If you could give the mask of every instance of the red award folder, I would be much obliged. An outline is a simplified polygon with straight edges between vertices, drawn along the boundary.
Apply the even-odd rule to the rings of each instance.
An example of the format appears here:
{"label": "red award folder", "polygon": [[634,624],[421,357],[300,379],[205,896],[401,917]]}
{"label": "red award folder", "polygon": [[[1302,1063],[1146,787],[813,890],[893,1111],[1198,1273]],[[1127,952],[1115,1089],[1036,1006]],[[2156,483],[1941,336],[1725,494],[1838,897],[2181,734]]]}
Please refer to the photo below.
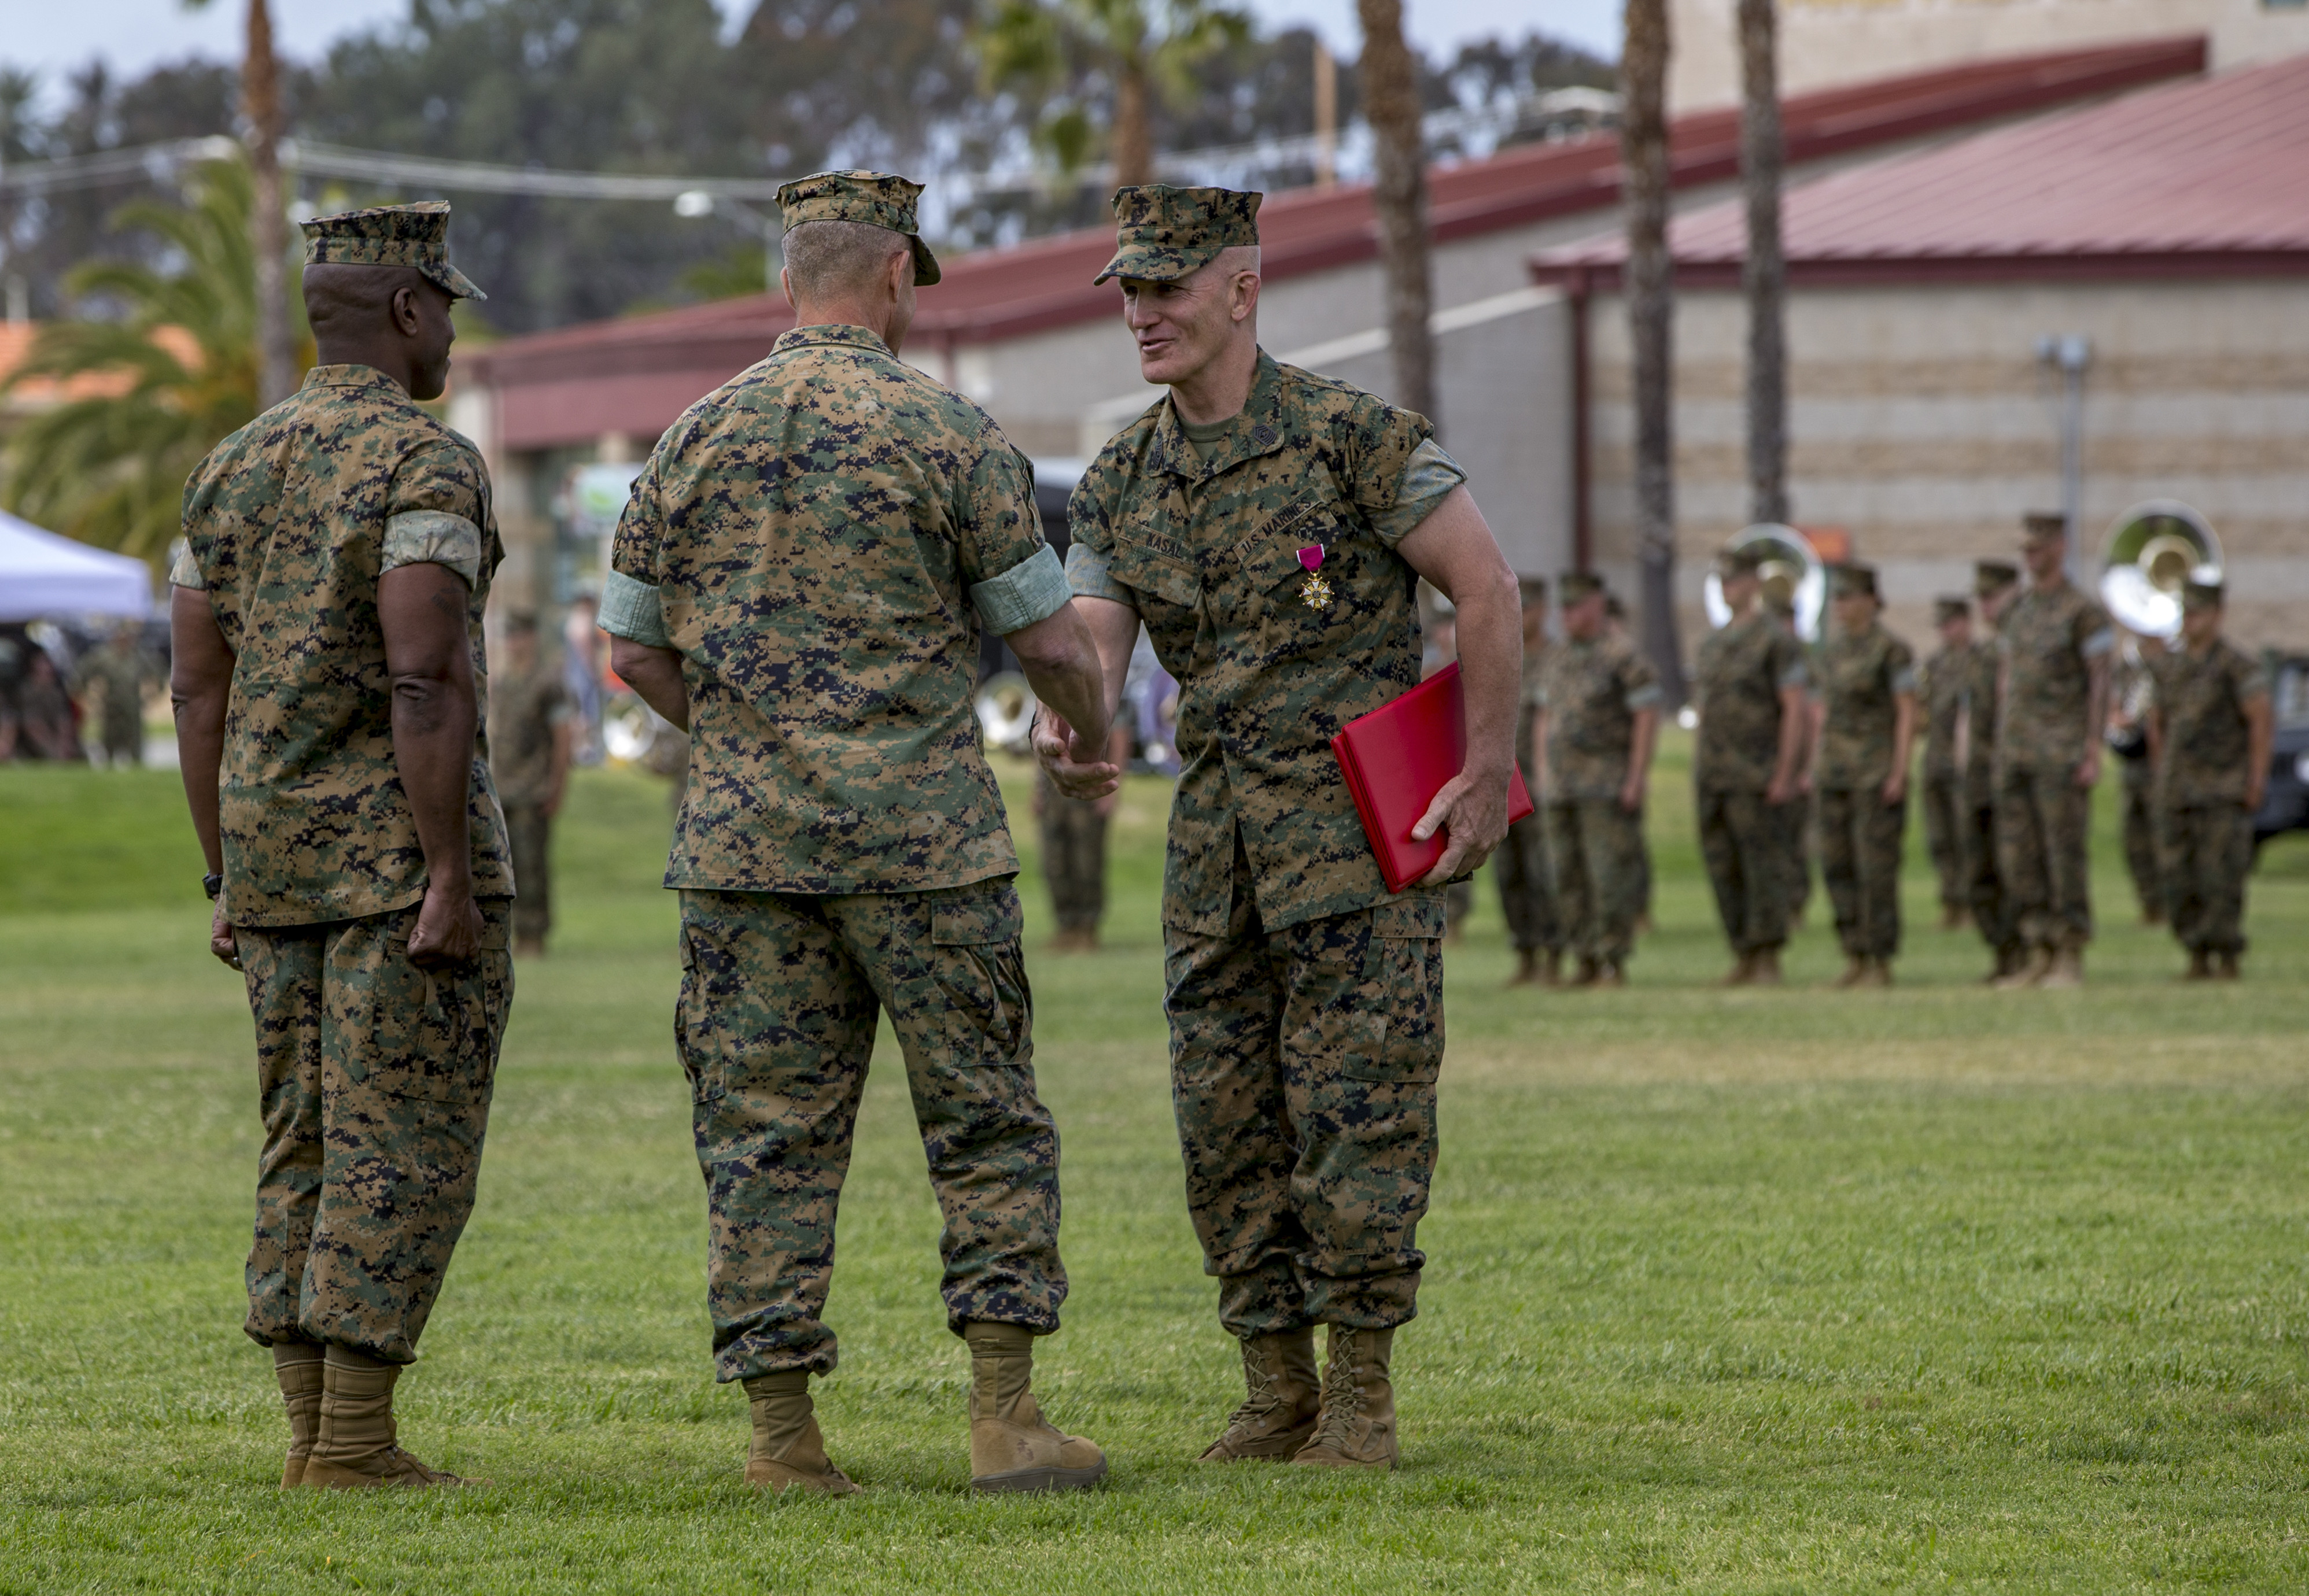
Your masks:
{"label": "red award folder", "polygon": [[[1413,841],[1411,832],[1441,788],[1462,772],[1466,755],[1464,697],[1459,666],[1455,662],[1383,706],[1352,721],[1332,738],[1332,745],[1389,892],[1398,893],[1432,869],[1446,850],[1442,831],[1424,841]],[[1514,823],[1535,811],[1519,769],[1510,766],[1508,818]]]}

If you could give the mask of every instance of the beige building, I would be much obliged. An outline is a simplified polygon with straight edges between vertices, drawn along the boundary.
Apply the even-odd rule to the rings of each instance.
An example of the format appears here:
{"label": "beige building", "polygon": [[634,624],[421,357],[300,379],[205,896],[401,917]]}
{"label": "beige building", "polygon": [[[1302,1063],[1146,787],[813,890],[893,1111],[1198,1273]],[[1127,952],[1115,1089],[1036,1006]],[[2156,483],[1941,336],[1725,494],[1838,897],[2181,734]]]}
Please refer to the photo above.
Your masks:
{"label": "beige building", "polygon": [[[1789,483],[1797,522],[1846,530],[1856,557],[1881,567],[1896,629],[1921,644],[1934,594],[1962,590],[1972,558],[2013,552],[2022,512],[2062,507],[2065,379],[2045,341],[2081,339],[2080,574],[2094,577],[2104,534],[2127,508],[2148,500],[2180,500],[2212,525],[2228,558],[2234,631],[2253,642],[2309,647],[2309,57],[2156,89],[1796,185],[1786,196],[1791,397]],[[1678,272],[1674,427],[1682,622],[1687,643],[1700,631],[1699,583],[1708,555],[1746,520],[1743,220],[1735,203],[1682,216],[1670,234]],[[1540,281],[1587,288],[1590,335],[1589,512],[1594,562],[1619,582],[1633,582],[1632,418],[1619,238],[1606,236],[1537,258]]]}
{"label": "beige building", "polygon": [[[2309,6],[2299,0],[1778,0],[1780,91],[1791,95],[1941,65],[2059,49],[2186,36],[2207,39],[2212,69],[2224,71],[2309,50]],[[1741,96],[1734,0],[1671,0],[1670,106],[1677,112],[1734,106]]]}

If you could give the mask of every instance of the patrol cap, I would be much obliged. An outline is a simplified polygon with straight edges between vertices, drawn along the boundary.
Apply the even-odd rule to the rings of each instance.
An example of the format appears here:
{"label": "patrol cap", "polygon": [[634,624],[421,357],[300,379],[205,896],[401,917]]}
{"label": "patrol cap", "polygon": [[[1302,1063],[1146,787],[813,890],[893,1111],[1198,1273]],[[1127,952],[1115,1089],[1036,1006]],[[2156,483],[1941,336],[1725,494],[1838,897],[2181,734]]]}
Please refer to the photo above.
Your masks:
{"label": "patrol cap", "polygon": [[1758,574],[1763,563],[1763,554],[1753,546],[1721,548],[1715,557],[1716,571],[1719,578],[1726,580]]}
{"label": "patrol cap", "polygon": [[880,228],[904,236],[911,246],[915,266],[914,285],[931,286],[941,280],[940,267],[920,236],[916,203],[924,185],[897,176],[868,171],[843,170],[817,173],[785,184],[776,193],[783,227],[787,232],[807,222],[841,220]]}
{"label": "patrol cap", "polygon": [[1564,573],[1559,579],[1558,589],[1561,604],[1568,606],[1581,602],[1604,591],[1604,585],[1601,577],[1591,572],[1575,571]]}
{"label": "patrol cap", "polygon": [[313,218],[299,224],[306,239],[305,263],[403,266],[411,268],[454,298],[483,300],[488,296],[448,261],[447,231],[451,207],[446,202],[428,201],[400,205],[375,207]]}
{"label": "patrol cap", "polygon": [[2182,602],[2184,609],[2196,609],[2224,607],[2225,591],[2221,575],[2218,571],[2204,566],[2191,573],[2184,581],[2182,591]]}
{"label": "patrol cap", "polygon": [[2067,517],[2060,513],[2044,512],[2031,512],[2023,516],[2024,539],[2031,543],[2055,539],[2065,539],[2068,528]]}
{"label": "patrol cap", "polygon": [[1264,195],[1260,192],[1140,184],[1117,189],[1111,203],[1118,227],[1117,252],[1093,280],[1095,285],[1117,276],[1165,283],[1186,277],[1215,259],[1224,248],[1258,245],[1257,214]]}
{"label": "patrol cap", "polygon": [[1991,559],[1975,561],[1974,593],[1977,597],[1986,598],[2001,592],[2017,584],[2020,579],[2018,566],[2008,561]]}
{"label": "patrol cap", "polygon": [[1546,578],[1532,575],[1518,576],[1519,600],[1522,607],[1528,608],[1545,603],[1548,589]]}
{"label": "patrol cap", "polygon": [[1864,597],[1874,599],[1879,597],[1877,574],[1873,567],[1858,564],[1846,564],[1834,567],[1831,575],[1832,591],[1837,598]]}
{"label": "patrol cap", "polygon": [[1963,595],[1943,595],[1935,600],[1935,624],[1946,624],[1959,620],[1966,620],[1970,618],[1970,601]]}

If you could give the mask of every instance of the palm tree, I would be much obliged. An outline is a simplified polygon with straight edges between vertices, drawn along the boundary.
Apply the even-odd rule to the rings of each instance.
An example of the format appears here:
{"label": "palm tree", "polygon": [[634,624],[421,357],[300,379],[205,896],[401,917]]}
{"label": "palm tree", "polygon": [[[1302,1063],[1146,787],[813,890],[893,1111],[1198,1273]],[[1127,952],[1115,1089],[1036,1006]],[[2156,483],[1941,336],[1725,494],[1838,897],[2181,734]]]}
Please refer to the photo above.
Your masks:
{"label": "palm tree", "polygon": [[1674,606],[1675,533],[1672,451],[1672,263],[1667,245],[1669,163],[1665,95],[1670,43],[1666,0],[1626,0],[1622,60],[1621,165],[1627,234],[1626,292],[1632,351],[1635,426],[1635,477],[1643,644],[1671,703],[1681,703],[1686,696]]}
{"label": "palm tree", "polygon": [[[258,394],[266,408],[289,396],[299,382],[286,289],[286,213],[278,147],[286,127],[267,0],[248,0],[244,60],[240,82],[242,116],[255,194],[250,217],[257,314]],[[188,9],[204,9],[209,0],[182,0]]]}
{"label": "palm tree", "polygon": [[1785,322],[1785,272],[1780,202],[1784,152],[1777,87],[1775,0],[1738,0],[1737,19],[1743,72],[1741,173],[1746,210],[1748,245],[1742,277],[1748,310],[1747,429],[1751,522],[1786,522],[1790,513],[1786,480],[1786,428]]}
{"label": "palm tree", "polygon": [[[1104,76],[1112,89],[1105,140],[1118,185],[1148,183],[1154,176],[1151,117],[1155,93],[1176,104],[1191,97],[1194,66],[1215,51],[1247,40],[1251,26],[1248,13],[1201,0],[1001,0],[974,38],[988,87],[1020,86],[1051,94],[1087,73]],[[1068,174],[1086,162],[1098,138],[1091,110],[1077,92],[1062,94],[1037,127],[1036,135]]]}
{"label": "palm tree", "polygon": [[1364,47],[1356,70],[1375,141],[1374,200],[1386,288],[1386,319],[1394,374],[1397,404],[1438,419],[1430,320],[1432,298],[1428,244],[1423,142],[1416,63],[1403,38],[1400,0],[1356,0]]}
{"label": "palm tree", "polygon": [[0,502],[15,513],[93,544],[157,560],[176,534],[184,483],[210,448],[258,414],[255,275],[251,258],[252,177],[238,160],[203,164],[195,175],[190,203],[179,209],[147,200],[132,203],[114,214],[114,226],[154,233],[180,264],[164,273],[137,262],[99,259],[82,264],[66,280],[73,296],[103,296],[127,308],[117,321],[60,321],[43,327],[24,363],[0,389],[45,378],[93,390],[30,415],[16,427],[0,460]]}

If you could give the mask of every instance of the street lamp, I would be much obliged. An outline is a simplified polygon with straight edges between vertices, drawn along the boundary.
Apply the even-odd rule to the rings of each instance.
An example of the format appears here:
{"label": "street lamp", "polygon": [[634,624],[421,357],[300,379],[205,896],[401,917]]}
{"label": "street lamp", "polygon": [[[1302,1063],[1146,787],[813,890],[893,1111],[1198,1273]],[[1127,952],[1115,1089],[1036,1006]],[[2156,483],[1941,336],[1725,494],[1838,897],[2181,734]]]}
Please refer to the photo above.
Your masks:
{"label": "street lamp", "polygon": [[775,219],[741,203],[705,189],[683,191],[674,199],[675,214],[686,220],[699,220],[715,214],[753,234],[763,242],[765,254],[765,289],[771,292],[777,291],[780,266],[779,245],[783,233],[782,224]]}
{"label": "street lamp", "polygon": [[2084,375],[2093,357],[2089,339],[2079,334],[2054,334],[2039,338],[2036,351],[2039,362],[2058,370],[2063,383],[2062,441],[2063,513],[2067,524],[2068,565],[2073,569],[2080,528],[2082,478],[2082,404]]}

